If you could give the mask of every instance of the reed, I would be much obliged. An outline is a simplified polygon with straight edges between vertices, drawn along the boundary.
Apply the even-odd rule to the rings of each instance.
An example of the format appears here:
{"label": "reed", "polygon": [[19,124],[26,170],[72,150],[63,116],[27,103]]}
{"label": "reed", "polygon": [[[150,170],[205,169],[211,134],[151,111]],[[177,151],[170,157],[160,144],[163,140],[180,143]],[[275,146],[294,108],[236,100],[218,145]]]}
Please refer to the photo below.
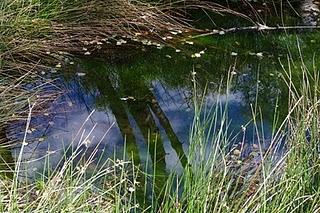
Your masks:
{"label": "reed", "polygon": [[[303,74],[301,81],[293,83],[291,66],[286,67],[284,79],[288,86],[289,106],[287,117],[277,128],[270,142],[270,146],[267,150],[263,149],[264,140],[261,133],[256,149],[245,159],[241,158],[241,147],[227,148],[231,141],[228,137],[228,119],[226,110],[227,106],[223,107],[219,101],[207,116],[201,116],[201,101],[196,101],[194,123],[191,130],[189,154],[189,163],[181,176],[172,173],[164,189],[165,193],[164,199],[159,202],[156,208],[160,212],[169,212],[173,209],[177,212],[312,212],[320,211],[320,183],[319,138],[319,74],[316,67],[309,69],[304,64],[299,71]],[[259,121],[258,110],[252,110],[252,121],[255,126],[257,135],[259,133]],[[254,158],[258,159],[258,163],[251,159]]]}

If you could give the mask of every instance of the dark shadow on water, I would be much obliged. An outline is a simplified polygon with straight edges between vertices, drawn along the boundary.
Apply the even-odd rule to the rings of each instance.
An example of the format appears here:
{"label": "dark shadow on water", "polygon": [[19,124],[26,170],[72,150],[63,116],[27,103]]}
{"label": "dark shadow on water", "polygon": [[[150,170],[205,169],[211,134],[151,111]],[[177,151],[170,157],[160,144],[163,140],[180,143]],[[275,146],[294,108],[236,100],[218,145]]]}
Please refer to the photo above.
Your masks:
{"label": "dark shadow on water", "polygon": [[[1,147],[0,145],[0,178],[13,178],[14,164],[14,160],[8,147]],[[6,137],[5,131],[0,129],[0,137],[1,139],[5,139]]]}

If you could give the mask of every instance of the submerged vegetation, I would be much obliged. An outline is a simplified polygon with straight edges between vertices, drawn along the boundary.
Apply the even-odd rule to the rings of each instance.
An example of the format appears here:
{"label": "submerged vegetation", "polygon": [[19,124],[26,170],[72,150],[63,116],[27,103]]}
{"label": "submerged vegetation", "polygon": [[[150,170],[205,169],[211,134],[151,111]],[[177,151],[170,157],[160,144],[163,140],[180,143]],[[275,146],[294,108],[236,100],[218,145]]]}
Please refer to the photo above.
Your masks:
{"label": "submerged vegetation", "polygon": [[[268,25],[271,14],[283,22],[287,18],[277,14],[282,2],[257,2],[251,4],[238,1],[227,2],[221,1],[208,2],[199,0],[171,1],[89,0],[70,1],[62,0],[3,0],[0,6],[0,212],[245,212],[320,212],[320,108],[319,104],[320,82],[318,56],[316,50],[320,41],[317,31],[297,34],[284,33],[260,35],[246,31],[241,37],[225,35],[232,19],[237,19],[234,33],[241,32],[242,24],[260,28]],[[74,86],[74,81],[81,85],[94,99],[94,105],[97,110],[111,111],[114,122],[100,134],[97,123],[88,129],[86,123],[93,119],[94,112],[90,112],[74,134],[64,125],[56,127],[70,135],[67,147],[56,136],[43,157],[30,148],[31,144],[38,148],[49,136],[47,130],[54,125],[53,119],[43,119],[59,107],[68,109],[53,116],[70,113],[73,103],[67,100],[64,104],[54,102],[70,89],[61,85],[65,83]],[[158,99],[159,95],[153,86],[158,81],[174,88],[188,88],[189,94],[183,94],[194,114],[189,132],[182,132],[187,141],[181,140]],[[241,132],[234,134],[228,99],[234,98],[230,91],[242,93],[240,104],[246,105],[248,121],[241,126]],[[110,134],[109,142],[120,140],[110,132],[117,125],[124,146],[115,144],[113,154],[102,141]],[[290,15],[288,19],[289,24],[296,23],[295,1],[285,2]],[[178,161],[169,172],[168,146],[176,153]],[[218,14],[227,16],[220,29],[215,19]],[[145,141],[146,156],[142,155],[138,141]],[[270,133],[265,132],[264,117],[271,123]],[[44,133],[30,139],[36,128],[43,129]],[[45,125],[33,126],[33,119],[45,120]],[[243,8],[250,8],[251,13],[241,14]],[[247,135],[253,134],[254,140],[248,142]],[[77,78],[68,79],[71,73],[76,73]],[[207,92],[214,96],[210,104]],[[163,131],[170,145],[164,143]],[[51,145],[60,147],[53,151],[49,149]],[[38,161],[44,168],[38,170]],[[205,17],[210,23],[200,21]],[[80,120],[74,119],[69,123],[76,123]],[[218,28],[208,30],[208,26]],[[85,103],[85,109],[91,107]],[[76,116],[81,117],[79,110]]]}

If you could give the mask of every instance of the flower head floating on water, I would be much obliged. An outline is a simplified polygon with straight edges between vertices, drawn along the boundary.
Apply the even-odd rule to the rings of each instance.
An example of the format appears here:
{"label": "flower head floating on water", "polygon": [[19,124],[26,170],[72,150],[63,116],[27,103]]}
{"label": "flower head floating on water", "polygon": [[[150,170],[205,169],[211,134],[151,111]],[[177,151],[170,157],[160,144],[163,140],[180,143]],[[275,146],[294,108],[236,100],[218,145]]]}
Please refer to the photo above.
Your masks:
{"label": "flower head floating on water", "polygon": [[128,191],[131,193],[135,191],[135,188],[131,187],[129,187]]}
{"label": "flower head floating on water", "polygon": [[185,41],[186,44],[193,45],[194,43],[195,42],[189,41]]}
{"label": "flower head floating on water", "polygon": [[231,52],[231,56],[237,56],[238,54],[239,53],[233,52]]}
{"label": "flower head floating on water", "polygon": [[256,56],[260,58],[264,57],[263,56],[263,53],[261,52],[257,53],[256,52]]}
{"label": "flower head floating on water", "polygon": [[86,75],[86,73],[80,72],[79,72],[75,74],[78,75],[76,76],[82,77]]}
{"label": "flower head floating on water", "polygon": [[194,58],[200,58],[201,56],[201,54],[199,53],[194,53],[196,54],[192,54],[191,57]]}

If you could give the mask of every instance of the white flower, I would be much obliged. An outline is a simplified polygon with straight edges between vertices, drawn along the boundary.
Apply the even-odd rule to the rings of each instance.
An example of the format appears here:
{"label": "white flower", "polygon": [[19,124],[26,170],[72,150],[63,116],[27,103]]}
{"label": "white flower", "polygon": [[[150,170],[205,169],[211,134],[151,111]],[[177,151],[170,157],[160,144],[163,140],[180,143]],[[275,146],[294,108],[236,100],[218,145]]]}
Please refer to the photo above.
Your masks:
{"label": "white flower", "polygon": [[83,141],[83,143],[87,148],[91,143],[92,142],[88,139],[85,139],[87,140]]}
{"label": "white flower", "polygon": [[261,52],[257,53],[256,52],[256,56],[261,58],[262,56],[263,58],[263,53]]}
{"label": "white flower", "polygon": [[86,75],[86,73],[79,72],[75,74],[78,75],[76,76],[82,77]]}
{"label": "white flower", "polygon": [[195,53],[194,56],[198,58],[202,57],[201,56],[201,54],[199,53]]}
{"label": "white flower", "polygon": [[135,191],[136,190],[132,187],[129,187],[128,191],[131,193]]}

